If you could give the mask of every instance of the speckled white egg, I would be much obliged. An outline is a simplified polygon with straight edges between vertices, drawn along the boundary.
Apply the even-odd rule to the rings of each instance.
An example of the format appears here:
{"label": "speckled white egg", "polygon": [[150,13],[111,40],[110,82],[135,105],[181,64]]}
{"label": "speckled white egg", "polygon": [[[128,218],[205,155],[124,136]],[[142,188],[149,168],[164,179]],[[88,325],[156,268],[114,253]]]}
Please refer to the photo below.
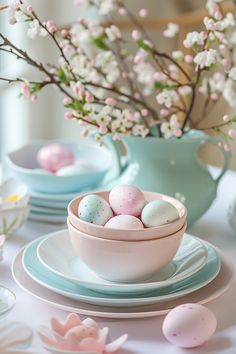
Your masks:
{"label": "speckled white egg", "polygon": [[167,340],[173,344],[179,347],[187,348],[191,348],[196,347],[201,345],[209,339],[215,331],[217,323],[216,318],[212,311],[205,307],[199,304],[186,303],[176,307],[169,312],[165,318],[163,324],[163,333]]}
{"label": "speckled white egg", "polygon": [[56,175],[59,176],[67,176],[78,175],[86,173],[90,172],[89,171],[89,170],[82,166],[77,164],[73,165],[70,165],[62,168],[57,171]]}
{"label": "speckled white egg", "polygon": [[166,224],[173,221],[178,219],[179,217],[178,211],[175,207],[175,206],[168,202],[163,200],[158,199],[153,201],[149,203],[143,208],[141,216],[141,219],[144,225],[149,228],[151,227],[155,227]]}
{"label": "speckled white egg", "polygon": [[137,216],[141,215],[142,210],[145,204],[145,199],[144,195],[141,190],[134,186],[126,184],[122,185],[118,185],[112,189],[109,195],[109,201],[112,208],[116,215],[121,215],[119,214]]}
{"label": "speckled white egg", "polygon": [[81,220],[98,225],[100,225],[104,226],[107,222],[113,215],[112,209],[111,208],[107,201],[101,197],[96,195],[86,195],[81,201],[78,208],[78,215]]}
{"label": "speckled white egg", "polygon": [[119,215],[111,218],[105,225],[105,227],[116,229],[124,229],[128,230],[135,229],[143,229],[144,227],[141,221],[141,220],[136,217],[129,215]]}

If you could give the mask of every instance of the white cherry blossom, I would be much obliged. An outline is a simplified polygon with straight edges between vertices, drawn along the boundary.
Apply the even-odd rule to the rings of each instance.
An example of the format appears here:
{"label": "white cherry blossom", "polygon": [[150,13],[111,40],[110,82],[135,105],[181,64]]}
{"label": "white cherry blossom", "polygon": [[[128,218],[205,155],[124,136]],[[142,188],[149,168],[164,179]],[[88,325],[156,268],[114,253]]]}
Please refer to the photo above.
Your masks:
{"label": "white cherry blossom", "polygon": [[47,31],[40,25],[38,20],[36,19],[32,20],[34,21],[29,22],[29,28],[27,32],[28,37],[32,39],[34,39],[40,36],[44,37],[48,35]]}
{"label": "white cherry blossom", "polygon": [[178,99],[178,95],[175,90],[170,90],[164,89],[163,91],[159,93],[156,97],[156,99],[159,104],[163,104],[165,107],[170,108],[174,102],[175,103]]}
{"label": "white cherry blossom", "polygon": [[164,30],[163,33],[164,36],[170,38],[175,37],[176,35],[179,31],[179,25],[171,22],[169,24],[168,22],[167,29]]}
{"label": "white cherry blossom", "polygon": [[234,68],[230,68],[232,69],[230,70],[228,75],[230,79],[234,80],[235,82],[236,80],[236,67],[232,67]]}
{"label": "white cherry blossom", "polygon": [[112,26],[106,28],[105,31],[108,37],[108,39],[112,42],[118,39],[121,39],[122,37],[121,33],[118,27],[114,25],[110,25]]}
{"label": "white cherry blossom", "polygon": [[203,33],[200,33],[196,31],[192,31],[194,32],[189,32],[186,37],[183,43],[186,48],[189,48],[195,45],[195,44],[199,45],[203,45],[204,43],[204,38],[205,40]]}
{"label": "white cherry blossom", "polygon": [[209,50],[205,50],[197,54],[194,59],[194,63],[202,69],[206,67],[210,67],[211,65],[216,64],[217,60],[217,51],[214,49],[210,48]]}

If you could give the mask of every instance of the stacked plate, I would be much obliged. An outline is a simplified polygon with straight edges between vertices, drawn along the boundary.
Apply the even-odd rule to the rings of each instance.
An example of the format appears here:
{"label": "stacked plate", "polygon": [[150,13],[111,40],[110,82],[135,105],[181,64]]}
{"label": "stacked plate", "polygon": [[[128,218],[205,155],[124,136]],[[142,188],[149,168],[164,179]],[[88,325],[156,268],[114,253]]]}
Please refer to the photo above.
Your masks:
{"label": "stacked plate", "polygon": [[31,195],[29,203],[30,205],[30,215],[29,217],[31,220],[48,222],[53,223],[66,223],[67,214],[67,206],[71,199],[75,198],[78,193],[62,194],[51,194],[47,193],[31,192]]}
{"label": "stacked plate", "polygon": [[16,256],[12,266],[13,275],[17,283],[29,293],[52,305],[65,310],[77,312],[83,314],[103,317],[124,318],[149,317],[163,314],[178,304],[186,302],[197,302],[202,303],[212,300],[224,292],[228,287],[233,277],[232,267],[220,252],[210,244],[185,233],[177,254],[167,266],[147,280],[133,283],[121,283],[106,281],[86,267],[75,253],[71,245],[68,230],[64,230],[44,236],[32,242]]}

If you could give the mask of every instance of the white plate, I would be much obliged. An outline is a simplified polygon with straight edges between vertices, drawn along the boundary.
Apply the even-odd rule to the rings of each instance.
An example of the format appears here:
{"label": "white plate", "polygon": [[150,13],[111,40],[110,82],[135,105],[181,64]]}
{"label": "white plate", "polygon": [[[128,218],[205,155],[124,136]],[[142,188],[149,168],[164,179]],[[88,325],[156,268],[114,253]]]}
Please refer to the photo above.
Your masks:
{"label": "white plate", "polygon": [[207,245],[208,253],[208,259],[206,265],[200,271],[188,278],[179,282],[151,292],[140,295],[101,294],[64,279],[48,270],[39,260],[37,256],[37,248],[44,236],[43,236],[26,246],[23,256],[23,266],[28,275],[36,282],[50,290],[67,297],[97,305],[108,306],[115,306],[119,307],[124,306],[140,306],[153,304],[164,301],[181,297],[194,291],[206,285],[216,277],[220,269],[220,259],[216,251],[211,247]]}
{"label": "white plate", "polygon": [[67,216],[55,215],[47,215],[39,213],[30,212],[28,219],[34,221],[46,222],[51,223],[66,223]]}
{"label": "white plate", "polygon": [[135,294],[139,294],[165,287],[187,278],[199,271],[207,263],[207,250],[203,243],[198,239],[189,235],[185,234],[183,238],[179,249],[172,262],[162,270],[156,273],[152,278],[140,283],[116,283],[104,280],[97,275],[84,264],[75,253],[71,244],[68,230],[64,230],[50,235],[42,240],[37,249],[38,257],[42,264],[51,271],[65,279],[70,280],[80,285],[99,292],[111,294],[122,293]]}
{"label": "white plate", "polygon": [[78,313],[82,315],[109,318],[141,318],[158,316],[163,315],[169,312],[169,310],[182,303],[197,303],[204,304],[215,299],[224,293],[230,286],[234,277],[233,267],[219,249],[216,249],[221,257],[221,269],[218,275],[210,284],[199,290],[193,293],[176,300],[166,301],[152,305],[141,307],[109,307],[92,305],[79,301],[73,300],[57,294],[47,289],[33,281],[26,273],[23,268],[22,262],[23,250],[20,251],[15,258],[12,264],[12,273],[15,280],[18,285],[29,294],[46,303],[62,310]]}

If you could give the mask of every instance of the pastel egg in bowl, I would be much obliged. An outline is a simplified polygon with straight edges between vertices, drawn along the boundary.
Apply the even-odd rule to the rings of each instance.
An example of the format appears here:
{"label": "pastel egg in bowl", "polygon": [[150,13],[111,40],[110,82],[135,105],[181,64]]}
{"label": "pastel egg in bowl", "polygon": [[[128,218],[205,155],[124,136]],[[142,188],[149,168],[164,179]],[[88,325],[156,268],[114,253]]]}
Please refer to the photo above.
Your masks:
{"label": "pastel egg in bowl", "polygon": [[175,255],[179,247],[181,240],[186,229],[186,222],[181,229],[168,236],[160,238],[135,241],[114,240],[97,237],[84,233],[73,226],[68,217],[67,221],[70,237],[75,252],[88,267],[104,279],[116,282],[129,282],[140,281],[150,277],[159,270],[169,263]]}
{"label": "pastel egg in bowl", "polygon": [[[93,141],[84,139],[77,143],[47,141],[30,144],[8,154],[5,162],[7,173],[12,176],[20,180],[27,185],[30,191],[43,193],[58,194],[74,193],[82,190],[94,188],[101,183],[104,177],[109,170],[111,165],[111,152],[105,147],[101,147]],[[38,155],[41,149],[46,145],[55,143],[59,144],[71,152],[74,156],[77,162],[91,162],[88,166],[92,168],[79,172],[69,173],[68,168],[71,166],[66,166],[67,172],[68,174],[63,173],[59,174],[51,173],[40,166],[38,160]]]}
{"label": "pastel egg in bowl", "polygon": [[[77,197],[70,202],[68,206],[68,210],[69,220],[72,226],[82,232],[96,237],[101,238],[113,240],[128,241],[144,241],[159,238],[165,237],[169,235],[173,234],[179,230],[183,227],[186,221],[187,215],[187,211],[184,205],[180,202],[174,198],[165,195],[152,192],[144,192],[143,193],[147,202],[151,202],[155,200],[163,200],[168,202],[174,206],[177,210],[179,217],[175,220],[166,224],[155,227],[141,229],[116,229],[102,226],[91,223],[81,220],[78,216],[78,210],[81,200],[87,195],[81,195]],[[96,192],[92,194],[99,196],[103,198],[108,202],[109,200],[109,191],[105,191],[101,192]]]}

